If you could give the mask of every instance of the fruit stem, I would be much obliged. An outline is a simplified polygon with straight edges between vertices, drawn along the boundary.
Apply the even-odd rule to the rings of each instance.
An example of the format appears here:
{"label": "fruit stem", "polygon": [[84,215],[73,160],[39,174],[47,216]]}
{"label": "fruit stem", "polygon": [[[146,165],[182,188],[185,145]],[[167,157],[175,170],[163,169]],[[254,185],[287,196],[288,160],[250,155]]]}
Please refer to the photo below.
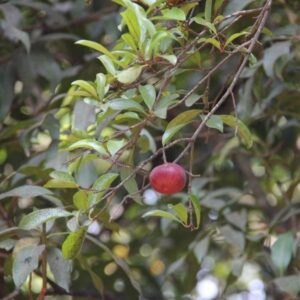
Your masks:
{"label": "fruit stem", "polygon": [[[189,167],[189,172],[188,189],[188,194],[191,195],[192,191],[192,181],[193,175],[192,177],[193,171],[194,151],[195,141],[192,141],[191,144],[190,156]],[[190,223],[189,226],[191,229],[192,230],[194,229],[193,216],[193,207],[191,197],[189,197],[189,207],[188,205]]]}

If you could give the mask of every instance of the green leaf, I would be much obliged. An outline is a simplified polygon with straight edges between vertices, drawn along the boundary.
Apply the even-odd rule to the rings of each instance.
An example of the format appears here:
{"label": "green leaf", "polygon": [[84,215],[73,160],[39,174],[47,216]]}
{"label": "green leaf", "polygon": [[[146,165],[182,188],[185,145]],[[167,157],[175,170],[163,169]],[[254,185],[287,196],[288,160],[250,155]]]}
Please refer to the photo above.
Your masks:
{"label": "green leaf", "polygon": [[118,98],[119,99],[115,99],[108,102],[108,105],[111,109],[116,110],[133,110],[141,112],[144,112],[144,110],[142,106],[137,102],[133,100],[128,99]]}
{"label": "green leaf", "polygon": [[128,9],[122,13],[121,14],[122,17],[128,28],[130,34],[134,39],[137,42],[139,42],[143,40],[143,39],[141,36],[141,28],[136,14],[134,10],[130,9]]}
{"label": "green leaf", "polygon": [[170,106],[177,101],[174,100],[178,98],[178,94],[173,94],[166,96],[162,97],[158,103],[153,106],[155,106],[154,113],[156,116],[162,119],[165,119],[167,115],[167,111],[169,106]]}
{"label": "green leaf", "polygon": [[156,91],[153,85],[146,85],[144,86],[140,85],[139,87],[139,91],[142,96],[143,99],[145,103],[149,109],[150,110],[152,110],[152,108],[155,102],[156,96]]}
{"label": "green leaf", "polygon": [[106,76],[104,74],[100,73],[99,72],[96,76],[96,80],[95,82],[96,84],[97,94],[100,100],[103,100],[104,96],[106,93]]}
{"label": "green leaf", "polygon": [[282,42],[279,42],[275,43],[264,51],[263,62],[263,66],[266,73],[269,77],[274,77],[274,67],[275,63],[278,59],[279,58],[284,55],[288,55],[290,53],[291,43],[290,41],[286,41]]}
{"label": "green leaf", "polygon": [[102,198],[106,191],[111,185],[114,181],[119,175],[120,174],[112,173],[107,173],[103,175],[96,180],[92,187],[93,190],[96,190],[100,192],[90,192],[88,197],[88,201],[89,207],[90,207],[96,204],[102,200]]}
{"label": "green leaf", "polygon": [[54,179],[49,180],[45,185],[45,187],[50,188],[77,188],[78,186],[73,177],[73,176],[66,172],[59,171],[55,171],[50,174],[50,176]]}
{"label": "green leaf", "polygon": [[180,220],[185,224],[187,224],[188,220],[188,211],[186,207],[186,206],[181,203],[175,205],[171,205],[171,207],[174,211]]}
{"label": "green leaf", "polygon": [[221,45],[219,41],[214,38],[202,38],[198,41],[201,42],[207,43],[212,45],[218,49],[221,50]]}
{"label": "green leaf", "polygon": [[253,138],[251,133],[247,126],[240,120],[233,116],[229,115],[220,115],[221,118],[224,123],[234,129],[237,130],[237,134],[241,139],[241,140],[245,145],[247,148],[251,148],[253,144]]}
{"label": "green leaf", "polygon": [[11,190],[0,194],[0,200],[5,198],[12,197],[32,198],[45,195],[53,195],[53,193],[49,190],[45,188],[39,186],[29,185],[23,185],[25,186],[20,186],[15,188]]}
{"label": "green leaf", "polygon": [[207,20],[204,19],[198,15],[199,16],[195,16],[192,20],[196,22],[198,24],[204,26],[209,29],[212,33],[217,34],[217,32],[216,27],[212,23]]}
{"label": "green leaf", "polygon": [[35,246],[30,246],[22,248],[21,250],[17,252],[16,256],[13,262],[13,266],[12,273],[14,282],[17,288],[18,287],[19,287],[24,283],[31,272],[38,268],[39,262],[39,257],[45,249],[45,245],[33,245]]}
{"label": "green leaf", "polygon": [[160,55],[158,56],[168,61],[173,65],[176,65],[177,61],[177,57],[174,55]]}
{"label": "green leaf", "polygon": [[190,200],[191,198],[192,203],[196,218],[196,229],[198,229],[200,225],[201,217],[201,209],[200,202],[197,196],[193,195],[190,195]]}
{"label": "green leaf", "polygon": [[121,36],[121,37],[127,44],[129,46],[134,50],[137,52],[138,50],[136,42],[132,36],[128,33],[126,33]]}
{"label": "green leaf", "polygon": [[298,275],[291,275],[289,276],[281,277],[277,278],[273,281],[280,290],[284,292],[294,296],[294,297],[298,297],[297,296],[300,291],[300,276]]}
{"label": "green leaf", "polygon": [[107,148],[109,152],[112,155],[110,156],[114,156],[126,143],[126,140],[124,139],[120,140],[109,140],[107,143]]}
{"label": "green leaf", "polygon": [[206,125],[207,127],[215,129],[221,132],[223,132],[223,122],[221,117],[217,115],[212,115],[206,123]]}
{"label": "green leaf", "polygon": [[94,41],[84,40],[80,40],[75,43],[76,44],[77,44],[88,47],[89,48],[93,49],[104,54],[110,58],[115,62],[115,58],[114,56],[109,50],[99,43],[93,42]]}
{"label": "green leaf", "polygon": [[280,275],[283,275],[288,266],[289,265],[292,258],[294,246],[294,240],[292,232],[286,232],[286,233],[279,235],[278,238],[271,248],[271,256],[272,260]]}
{"label": "green leaf", "polygon": [[194,93],[190,95],[185,101],[185,105],[188,107],[190,107],[194,105],[202,96],[203,95],[199,95]]}
{"label": "green leaf", "polygon": [[242,252],[244,250],[245,246],[245,238],[243,233],[234,229],[230,226],[228,225],[226,225],[222,227],[221,226],[220,231],[221,233],[227,241],[228,242],[232,245],[234,246]]}
{"label": "green leaf", "polygon": [[148,41],[144,48],[145,48],[144,53],[145,51],[145,56],[148,60],[149,59],[153,57],[158,54],[159,54],[163,40],[165,40],[172,37],[169,32],[163,31],[159,31],[153,36],[151,40]]}
{"label": "green leaf", "polygon": [[201,263],[205,257],[208,251],[210,242],[210,238],[211,237],[207,236],[206,237],[202,239],[198,242],[197,243],[194,248],[194,254],[197,259],[198,263],[201,264]]}
{"label": "green leaf", "polygon": [[26,32],[19,29],[4,21],[2,25],[4,27],[3,29],[6,36],[11,39],[15,41],[16,40],[21,42],[24,46],[28,54],[30,51],[31,46],[29,34]]}
{"label": "green leaf", "polygon": [[21,220],[19,224],[19,228],[25,230],[29,230],[38,228],[40,225],[51,220],[58,219],[56,218],[68,217],[72,215],[73,214],[61,208],[47,208],[45,209],[40,209],[32,212],[24,216]]}
{"label": "green leaf", "polygon": [[73,202],[76,207],[76,208],[80,210],[80,209],[84,210],[88,208],[88,200],[87,193],[84,191],[79,191],[75,193],[73,197]]}
{"label": "green leaf", "polygon": [[134,112],[126,112],[121,114],[120,114],[115,117],[115,120],[118,121],[137,121],[141,120],[138,114]]}
{"label": "green leaf", "polygon": [[54,277],[56,283],[65,290],[68,291],[70,286],[71,278],[72,264],[70,261],[66,261],[63,256],[62,251],[56,248],[50,248],[47,253],[47,260],[51,271]]}
{"label": "green leaf", "polygon": [[165,145],[169,142],[170,142],[174,135],[181,129],[189,123],[200,114],[201,110],[189,110],[180,114],[170,121],[162,137],[162,141],[163,145]]}
{"label": "green leaf", "polygon": [[93,96],[92,97],[97,99],[98,98],[96,90],[92,84],[86,81],[82,80],[77,80],[70,83],[73,85],[79,86],[81,89],[89,93],[89,96]]}
{"label": "green leaf", "polygon": [[[132,177],[124,183],[124,187],[131,196],[134,201],[140,204],[142,204],[141,199],[141,194],[140,196],[138,185],[136,181],[135,176]],[[133,168],[122,167],[120,173],[121,179],[122,181],[130,175],[132,174],[133,170]],[[130,159],[129,164],[131,161]]]}
{"label": "green leaf", "polygon": [[107,152],[100,142],[99,142],[94,139],[82,139],[84,140],[80,140],[74,143],[68,147],[69,150],[82,149],[88,149],[93,150],[97,152],[102,155],[107,155]]}
{"label": "green leaf", "polygon": [[243,36],[249,34],[249,32],[238,32],[240,33],[235,33],[230,36],[227,40],[224,46],[225,47],[231,43],[236,39],[240,37],[241,36]]}
{"label": "green leaf", "polygon": [[212,9],[212,2],[214,1],[210,0],[206,0],[205,5],[205,20],[209,22],[211,21]]}
{"label": "green leaf", "polygon": [[144,67],[145,66],[136,65],[129,68],[119,72],[118,73],[116,77],[118,81],[124,84],[130,84],[136,81],[140,75]]}
{"label": "green leaf", "polygon": [[62,253],[64,258],[68,260],[70,260],[76,258],[79,254],[81,250],[85,237],[86,232],[86,228],[85,227],[81,227],[81,228],[74,232],[70,233],[63,243],[62,248]]}
{"label": "green leaf", "polygon": [[175,221],[180,222],[180,220],[174,215],[168,212],[160,210],[154,210],[150,211],[144,214],[142,217],[160,217],[169,219]]}
{"label": "green leaf", "polygon": [[105,55],[102,55],[98,57],[98,58],[104,66],[107,72],[115,77],[117,73],[116,69],[113,62],[109,57]]}
{"label": "green leaf", "polygon": [[184,11],[176,7],[174,7],[170,9],[165,9],[160,12],[162,12],[162,16],[159,16],[152,19],[176,20],[179,21],[185,21],[186,19],[186,17]]}

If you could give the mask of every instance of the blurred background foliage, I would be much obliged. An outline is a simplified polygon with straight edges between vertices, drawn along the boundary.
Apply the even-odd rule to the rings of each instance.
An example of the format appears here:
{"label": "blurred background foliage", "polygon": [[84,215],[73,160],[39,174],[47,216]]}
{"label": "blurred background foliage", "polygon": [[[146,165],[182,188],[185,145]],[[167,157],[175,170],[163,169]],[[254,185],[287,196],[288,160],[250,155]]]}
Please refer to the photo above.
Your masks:
{"label": "blurred background foliage", "polygon": [[[237,103],[237,114],[249,127],[254,137],[254,145],[250,150],[244,149],[230,132],[221,133],[213,128],[205,128],[196,145],[194,170],[202,176],[194,179],[192,188],[199,197],[202,209],[201,230],[191,232],[167,219],[144,219],[140,217],[152,206],[162,208],[185,197],[179,194],[172,198],[158,200],[158,196],[149,189],[144,195],[144,207],[130,201],[111,214],[115,220],[108,222],[109,214],[89,227],[89,233],[110,249],[117,261],[106,251],[87,242],[82,250],[83,255],[74,262],[69,297],[64,295],[61,299],[102,299],[100,295],[104,291],[106,299],[139,299],[131,282],[139,282],[147,299],[257,299],[299,299],[300,283],[299,215],[300,211],[300,48],[299,1],[275,0],[262,38],[255,48],[252,66],[245,69],[234,92]],[[70,158],[66,152],[60,152],[58,148],[60,139],[67,135],[70,124],[78,131],[85,131],[93,121],[95,108],[79,101],[73,110],[67,107],[59,109],[74,79],[92,80],[103,68],[93,52],[74,44],[75,40],[86,39],[100,42],[108,48],[112,47],[120,35],[117,27],[120,22],[119,8],[109,0],[93,1],[76,0],[72,1],[50,1],[13,0],[0,2],[0,191],[3,193],[16,187],[31,184],[43,186],[48,180],[51,170],[66,170],[66,163]],[[12,247],[29,237],[24,233],[6,231],[15,226],[22,215],[31,212],[34,207],[41,208],[50,207],[58,201],[71,206],[73,194],[71,190],[57,190],[54,197],[32,197],[24,191],[9,198],[0,196],[0,299],[15,291],[11,273]],[[208,101],[213,101],[226,82],[237,60],[224,65],[210,81]],[[90,162],[82,165],[76,179],[84,186],[89,186],[106,168],[103,162],[96,165]],[[265,1],[244,1],[229,0],[223,2],[224,16],[243,9],[259,8]],[[204,75],[191,71],[178,77],[173,84],[179,89],[190,89]],[[230,33],[240,32],[254,21],[250,15],[232,25]],[[208,49],[204,49],[199,61],[204,70],[215,61]],[[41,277],[35,273],[31,281],[34,298],[41,291]],[[28,299],[28,280],[17,293],[15,299]],[[232,112],[232,101],[227,101],[218,112],[225,113]],[[129,275],[118,264],[118,258],[124,259],[130,267]],[[171,149],[167,154],[171,159],[176,157],[181,149]],[[46,299],[60,299],[57,295]],[[175,110],[170,119],[180,112]],[[188,132],[194,131],[191,124]]]}

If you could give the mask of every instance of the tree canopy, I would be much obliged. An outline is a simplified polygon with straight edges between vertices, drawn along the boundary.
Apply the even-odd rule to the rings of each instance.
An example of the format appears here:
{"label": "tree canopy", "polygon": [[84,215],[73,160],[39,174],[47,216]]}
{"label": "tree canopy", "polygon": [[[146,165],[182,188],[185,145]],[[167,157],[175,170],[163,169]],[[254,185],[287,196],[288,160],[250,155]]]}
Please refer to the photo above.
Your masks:
{"label": "tree canopy", "polygon": [[[0,291],[0,299],[54,299],[161,300],[184,299],[199,300],[222,299],[298,299],[300,290],[299,266],[300,160],[300,47],[299,2],[285,0],[202,0],[130,0],[74,1],[0,0]],[[157,165],[164,168],[155,174],[151,172]]]}

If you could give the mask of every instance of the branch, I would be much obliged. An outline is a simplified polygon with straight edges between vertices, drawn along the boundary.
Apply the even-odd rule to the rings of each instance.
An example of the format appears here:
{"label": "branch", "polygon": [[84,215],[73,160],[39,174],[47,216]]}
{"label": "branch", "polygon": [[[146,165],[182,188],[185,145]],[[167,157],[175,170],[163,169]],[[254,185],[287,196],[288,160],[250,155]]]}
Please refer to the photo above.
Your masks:
{"label": "branch", "polygon": [[262,31],[268,16],[269,11],[271,6],[272,0],[268,0],[265,5],[257,21],[254,25],[252,30],[255,30],[257,23],[258,27],[256,32],[251,40],[250,44],[247,50],[247,53],[241,63],[232,82],[228,88],[219,101],[211,110],[205,117],[191,138],[191,140],[189,143],[177,158],[174,162],[179,161],[190,148],[193,140],[197,139],[199,134],[204,127],[206,123],[210,118],[220,107],[224,103],[227,98],[232,92],[245,66],[248,61],[249,57],[252,52],[259,37]]}

